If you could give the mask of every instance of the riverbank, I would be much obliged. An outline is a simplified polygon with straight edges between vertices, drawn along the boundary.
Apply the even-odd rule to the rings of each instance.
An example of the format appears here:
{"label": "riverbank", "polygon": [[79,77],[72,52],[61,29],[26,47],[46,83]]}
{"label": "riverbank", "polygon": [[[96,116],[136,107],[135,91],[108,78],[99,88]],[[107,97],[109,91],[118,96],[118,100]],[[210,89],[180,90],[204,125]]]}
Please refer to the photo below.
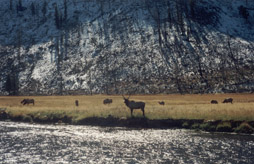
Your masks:
{"label": "riverbank", "polygon": [[70,117],[66,115],[61,116],[52,114],[48,117],[42,117],[44,118],[37,117],[33,115],[18,115],[14,116],[1,110],[0,115],[0,121],[7,121],[24,122],[44,124],[59,124],[82,125],[100,126],[115,127],[139,128],[148,128],[163,129],[176,128],[191,129],[204,131],[211,132],[231,132],[249,134],[254,134],[254,121],[250,121],[218,120],[208,120],[210,121],[199,119],[200,120],[194,119],[164,119],[158,120],[160,119],[153,120],[146,118],[140,117],[120,118],[116,118],[109,115],[107,118],[101,117],[90,117],[78,120],[74,120]]}
{"label": "riverbank", "polygon": [[[0,120],[5,120],[35,123],[85,125],[130,127],[145,128],[182,128],[200,130],[212,132],[227,132],[246,133],[250,134],[254,133],[254,94],[210,94],[206,95],[136,95],[129,97],[132,100],[145,102],[145,119],[142,115],[141,110],[134,110],[132,118],[130,114],[130,111],[123,102],[123,97],[118,95],[71,96],[28,96],[24,97],[20,96],[4,96],[0,97]],[[35,105],[31,104],[25,105],[21,104],[22,99],[34,99]],[[222,103],[224,99],[229,97],[233,99],[233,103]],[[107,98],[112,99],[112,104],[103,104],[103,100]],[[211,104],[211,100],[216,100],[219,104]],[[164,101],[164,105],[157,103]],[[78,106],[76,103],[78,100]]]}

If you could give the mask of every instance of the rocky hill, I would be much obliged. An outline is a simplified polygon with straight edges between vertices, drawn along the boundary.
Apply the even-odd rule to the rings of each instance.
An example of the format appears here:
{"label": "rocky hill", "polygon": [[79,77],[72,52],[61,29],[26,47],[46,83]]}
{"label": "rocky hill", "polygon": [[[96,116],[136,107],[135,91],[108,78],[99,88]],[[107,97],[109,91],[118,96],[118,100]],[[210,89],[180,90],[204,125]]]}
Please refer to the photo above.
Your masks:
{"label": "rocky hill", "polygon": [[254,92],[254,1],[250,0],[155,0],[31,0],[0,0],[0,95],[18,95],[89,94],[97,93],[110,94],[123,94],[183,93],[249,92]]}

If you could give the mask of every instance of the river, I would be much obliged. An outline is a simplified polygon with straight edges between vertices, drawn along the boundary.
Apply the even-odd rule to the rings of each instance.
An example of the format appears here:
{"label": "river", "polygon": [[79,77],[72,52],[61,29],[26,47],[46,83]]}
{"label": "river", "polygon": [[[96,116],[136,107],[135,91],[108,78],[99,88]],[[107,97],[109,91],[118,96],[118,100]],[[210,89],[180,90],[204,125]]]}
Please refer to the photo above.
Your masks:
{"label": "river", "polygon": [[253,163],[254,159],[254,135],[245,135],[209,133],[196,132],[191,130],[171,129],[134,129],[111,127],[81,126],[65,125],[46,125],[10,122],[0,122],[0,163],[12,164],[13,163],[91,163],[149,163],[153,164],[160,163],[199,163],[203,164],[212,163],[222,164],[229,163]]}

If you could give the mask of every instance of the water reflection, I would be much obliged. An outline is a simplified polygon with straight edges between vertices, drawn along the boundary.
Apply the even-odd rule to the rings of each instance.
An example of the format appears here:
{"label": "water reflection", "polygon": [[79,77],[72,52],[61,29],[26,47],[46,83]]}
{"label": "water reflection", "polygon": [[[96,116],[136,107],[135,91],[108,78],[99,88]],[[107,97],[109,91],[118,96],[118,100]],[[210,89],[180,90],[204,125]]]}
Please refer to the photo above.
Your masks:
{"label": "water reflection", "polygon": [[2,163],[224,163],[252,163],[254,160],[254,136],[243,136],[228,134],[218,134],[200,133],[192,131],[182,130],[165,130],[143,129],[108,128],[85,126],[57,125],[44,125],[8,122],[0,122],[0,158]]}

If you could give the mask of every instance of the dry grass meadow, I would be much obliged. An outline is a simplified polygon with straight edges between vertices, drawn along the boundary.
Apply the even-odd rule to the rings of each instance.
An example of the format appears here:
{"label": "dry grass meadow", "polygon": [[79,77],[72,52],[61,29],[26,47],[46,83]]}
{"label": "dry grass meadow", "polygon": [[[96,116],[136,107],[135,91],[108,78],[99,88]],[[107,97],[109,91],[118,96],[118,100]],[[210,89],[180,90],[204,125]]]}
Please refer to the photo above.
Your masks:
{"label": "dry grass meadow", "polygon": [[[197,95],[199,94],[191,95],[181,95],[174,94],[170,95],[132,95],[129,100],[142,101],[146,102],[145,113],[147,118],[150,119],[194,119],[217,120],[237,120],[254,121],[254,94],[211,94]],[[51,113],[55,114],[71,116],[75,120],[91,117],[107,117],[110,115],[117,118],[130,117],[130,111],[123,102],[123,99],[121,95],[95,95],[91,96],[22,96],[4,96],[0,97],[0,108],[6,108],[8,113],[9,111],[13,115],[35,115],[43,117]],[[25,98],[33,98],[35,101],[35,105],[22,105],[20,102]],[[233,104],[224,104],[221,102],[225,99],[230,97],[234,99]],[[106,98],[110,98],[113,99],[113,103],[105,106],[102,101]],[[134,110],[134,117],[142,117],[142,114],[141,110]],[[219,101],[219,104],[210,104],[211,99]],[[79,100],[79,106],[75,107],[75,100]],[[164,101],[165,105],[159,105],[157,101]]]}

